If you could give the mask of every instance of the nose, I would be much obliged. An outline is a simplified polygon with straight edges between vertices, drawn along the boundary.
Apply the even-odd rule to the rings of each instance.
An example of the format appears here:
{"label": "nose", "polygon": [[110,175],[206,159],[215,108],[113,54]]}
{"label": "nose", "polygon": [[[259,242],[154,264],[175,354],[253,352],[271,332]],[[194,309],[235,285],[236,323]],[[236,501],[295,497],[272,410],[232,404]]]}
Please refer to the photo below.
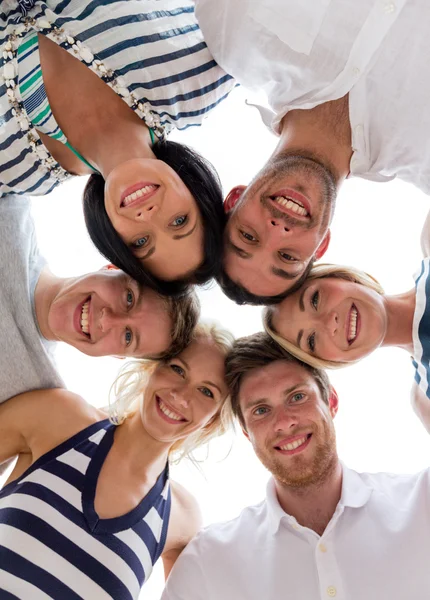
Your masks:
{"label": "nose", "polygon": [[274,425],[274,429],[276,433],[280,433],[288,431],[298,425],[298,417],[287,408],[283,406],[278,409],[276,415]]}
{"label": "nose", "polygon": [[291,228],[289,225],[288,228],[283,220],[272,216],[267,217],[267,224],[269,229],[271,230],[272,234],[283,235],[287,234]]}
{"label": "nose", "polygon": [[184,408],[188,408],[189,404],[189,397],[187,393],[187,390],[182,387],[180,388],[175,388],[171,390],[170,391],[170,395],[172,400],[176,405]]}
{"label": "nose", "polygon": [[154,203],[149,203],[136,209],[135,216],[135,220],[142,222],[150,222],[154,217],[157,213],[159,209],[158,205]]}
{"label": "nose", "polygon": [[339,324],[339,319],[338,315],[336,311],[330,311],[323,315],[322,319],[324,328],[331,337],[334,336],[337,331]]}
{"label": "nose", "polygon": [[115,326],[121,324],[123,317],[115,312],[111,309],[107,307],[103,307],[101,311],[98,324],[99,329],[104,333],[108,332],[110,330]]}

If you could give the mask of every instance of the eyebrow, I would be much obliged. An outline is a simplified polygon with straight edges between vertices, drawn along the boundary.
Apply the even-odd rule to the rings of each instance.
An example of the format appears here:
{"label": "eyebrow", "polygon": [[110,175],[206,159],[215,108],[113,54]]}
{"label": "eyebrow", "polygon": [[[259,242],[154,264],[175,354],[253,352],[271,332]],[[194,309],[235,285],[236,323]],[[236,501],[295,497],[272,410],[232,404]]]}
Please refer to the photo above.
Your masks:
{"label": "eyebrow", "polygon": [[306,289],[307,288],[304,288],[301,293],[299,299],[299,307],[301,312],[304,312],[305,308],[304,306],[304,302],[303,300]]}
{"label": "eyebrow", "polygon": [[303,270],[300,271],[295,273],[289,273],[285,270],[274,267],[271,268],[272,273],[284,279],[291,280],[295,279],[300,275],[302,274]]}
{"label": "eyebrow", "polygon": [[253,255],[249,253],[237,246],[233,243],[230,237],[227,237],[227,244],[228,246],[235,254],[244,259],[251,259]]}
{"label": "eyebrow", "polygon": [[197,218],[193,226],[187,233],[179,235],[175,235],[174,234],[173,239],[178,240],[187,237],[193,233],[196,228],[197,224]]}
{"label": "eyebrow", "polygon": [[302,339],[304,331],[305,330],[301,329],[298,334],[297,341],[297,345],[300,349],[300,343]]}
{"label": "eyebrow", "polygon": [[[270,399],[266,397],[261,397],[263,398],[256,399],[249,402],[245,404],[245,410],[252,408],[258,404],[268,402]],[[303,385],[303,383],[298,383],[283,391],[284,396],[289,394],[297,388]]]}

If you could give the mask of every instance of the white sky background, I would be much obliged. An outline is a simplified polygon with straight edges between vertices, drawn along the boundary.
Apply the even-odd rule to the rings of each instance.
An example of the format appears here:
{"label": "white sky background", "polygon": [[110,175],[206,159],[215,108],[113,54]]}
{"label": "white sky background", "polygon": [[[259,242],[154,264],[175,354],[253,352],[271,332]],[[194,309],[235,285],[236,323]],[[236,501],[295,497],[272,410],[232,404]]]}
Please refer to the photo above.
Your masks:
{"label": "white sky background", "polygon": [[[329,374],[340,398],[340,408],[336,419],[339,456],[351,467],[361,471],[415,472],[429,465],[430,439],[411,409],[409,398],[414,373],[410,358],[404,350],[380,349],[357,365]],[[362,268],[378,278],[388,294],[401,293],[413,287],[413,275],[419,267],[421,256],[419,237],[429,206],[428,197],[404,182],[376,183],[353,179],[345,182],[339,196],[332,231],[331,246],[325,257],[326,262],[337,262]],[[203,126],[172,134],[170,138],[191,145],[213,162],[219,172],[226,192],[235,184],[247,184],[269,156],[277,139],[265,129],[256,110],[243,104],[248,93],[237,88],[209,117]],[[173,469],[173,476],[195,494],[201,504],[205,524],[235,517],[244,506],[258,502],[263,498],[268,474],[255,457],[249,443],[238,433],[212,444],[208,459],[199,470],[186,461]],[[33,205],[40,246],[54,273],[61,276],[79,275],[100,268],[105,262],[93,247],[86,233],[80,200],[85,178],[78,178],[58,188],[48,197],[34,199]],[[112,358],[90,358],[61,343],[57,352],[58,367],[69,388],[97,406],[106,405],[109,389],[122,362]],[[223,295],[216,285],[210,289],[199,292],[203,317],[217,320],[237,337],[261,330],[260,308],[237,306]],[[152,600],[159,598],[164,583],[160,560],[151,578],[144,588],[142,597]]]}

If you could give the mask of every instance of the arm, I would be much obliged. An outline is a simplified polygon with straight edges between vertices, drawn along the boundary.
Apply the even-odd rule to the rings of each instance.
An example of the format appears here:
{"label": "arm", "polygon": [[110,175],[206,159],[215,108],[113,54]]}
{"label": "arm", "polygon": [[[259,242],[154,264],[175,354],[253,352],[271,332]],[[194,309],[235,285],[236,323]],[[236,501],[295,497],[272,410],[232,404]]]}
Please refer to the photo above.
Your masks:
{"label": "arm", "polygon": [[167,581],[161,600],[210,600],[214,597],[207,588],[206,582],[205,571],[203,566],[205,553],[200,550],[199,537],[190,543],[180,555]]}
{"label": "arm", "polygon": [[171,481],[172,505],[167,542],[162,556],[165,578],[167,579],[174,564],[185,547],[195,536],[202,526],[202,519],[199,506],[195,498],[182,486],[176,482]]}

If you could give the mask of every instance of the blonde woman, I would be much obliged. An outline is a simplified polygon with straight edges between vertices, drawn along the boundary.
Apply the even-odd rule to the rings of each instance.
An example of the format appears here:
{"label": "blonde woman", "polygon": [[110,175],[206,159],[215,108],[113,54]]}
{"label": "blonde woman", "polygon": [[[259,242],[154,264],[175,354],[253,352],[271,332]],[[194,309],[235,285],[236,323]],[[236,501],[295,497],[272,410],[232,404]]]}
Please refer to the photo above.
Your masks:
{"label": "blonde woman", "polygon": [[193,497],[177,483],[169,480],[169,457],[174,453],[186,453],[226,430],[230,418],[226,401],[228,393],[224,378],[224,358],[231,346],[231,334],[213,327],[199,325],[190,344],[176,359],[149,363],[135,362],[126,367],[115,383],[116,401],[110,409],[110,416],[68,391],[59,389],[26,393],[11,399],[0,407],[0,462],[18,454],[16,466],[0,495],[0,589],[15,598],[108,599],[123,600],[136,599],[156,560],[162,556],[166,577],[183,548],[200,527],[199,510]]}
{"label": "blonde woman", "polygon": [[263,319],[266,330],[282,347],[304,362],[316,368],[338,368],[354,363],[380,347],[387,346],[398,346],[412,355],[415,369],[415,382],[412,392],[412,399],[415,409],[430,432],[430,280],[429,274],[430,258],[425,258],[417,275],[415,288],[396,296],[385,295],[379,283],[369,275],[351,267],[321,264],[314,267],[304,285],[276,306],[266,308]]}

